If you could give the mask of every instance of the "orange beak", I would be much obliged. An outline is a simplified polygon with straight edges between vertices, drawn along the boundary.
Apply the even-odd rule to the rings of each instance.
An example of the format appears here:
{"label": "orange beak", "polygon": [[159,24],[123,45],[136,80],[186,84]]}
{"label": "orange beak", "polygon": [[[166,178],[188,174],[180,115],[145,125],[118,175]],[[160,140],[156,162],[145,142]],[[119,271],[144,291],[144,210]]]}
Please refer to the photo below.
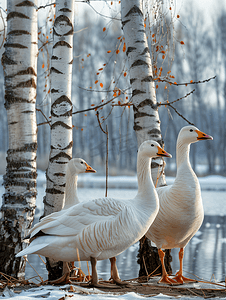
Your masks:
{"label": "orange beak", "polygon": [[168,153],[160,147],[158,146],[157,145],[158,151],[157,156],[167,157],[171,158],[172,156],[172,155]]}
{"label": "orange beak", "polygon": [[197,140],[209,140],[207,139],[212,140],[213,140],[213,137],[206,134],[198,130],[195,130],[198,135]]}
{"label": "orange beak", "polygon": [[96,170],[95,170],[90,166],[86,163],[86,167],[87,167],[85,172],[96,173]]}

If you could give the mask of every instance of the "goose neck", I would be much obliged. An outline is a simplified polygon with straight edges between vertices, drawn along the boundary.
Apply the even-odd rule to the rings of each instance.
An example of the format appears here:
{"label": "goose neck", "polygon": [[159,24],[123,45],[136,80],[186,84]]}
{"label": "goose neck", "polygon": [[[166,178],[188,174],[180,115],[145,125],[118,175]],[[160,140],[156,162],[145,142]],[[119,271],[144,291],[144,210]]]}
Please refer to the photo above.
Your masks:
{"label": "goose neck", "polygon": [[138,154],[137,165],[137,170],[138,190],[138,194],[141,195],[147,195],[151,193],[153,193],[154,187],[155,189],[151,176],[151,159],[152,158],[139,155]]}
{"label": "goose neck", "polygon": [[190,144],[182,142],[183,141],[179,141],[177,142],[176,157],[177,165],[177,169],[179,169],[181,165],[185,165],[189,167],[189,168],[191,167],[190,164],[189,156],[190,148]]}
{"label": "goose neck", "polygon": [[65,201],[64,208],[66,208],[76,204],[79,203],[78,197],[77,194],[77,185],[78,175],[76,174],[72,174],[70,171],[70,169],[68,169],[66,175],[66,179],[65,196]]}

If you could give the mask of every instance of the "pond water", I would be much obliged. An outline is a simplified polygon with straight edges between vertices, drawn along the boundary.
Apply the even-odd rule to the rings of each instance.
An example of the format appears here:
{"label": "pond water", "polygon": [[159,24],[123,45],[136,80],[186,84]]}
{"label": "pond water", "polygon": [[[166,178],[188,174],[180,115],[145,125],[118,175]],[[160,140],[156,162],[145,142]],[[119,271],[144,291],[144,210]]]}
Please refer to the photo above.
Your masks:
{"label": "pond water", "polygon": [[[184,262],[184,275],[191,278],[195,275],[205,280],[215,279],[219,281],[225,280],[226,274],[226,191],[225,186],[218,190],[212,191],[203,190],[202,194],[205,216],[204,221],[200,229],[188,244],[185,249]],[[139,242],[128,249],[117,257],[117,264],[121,279],[130,279],[138,277],[139,269],[137,262],[137,253],[139,246]],[[105,189],[83,188],[78,188],[78,195],[81,202],[100,197],[105,196]],[[29,255],[28,259],[30,263],[44,280],[48,278],[44,263],[41,260],[38,255]],[[108,189],[108,197],[131,199],[136,195],[136,189]],[[99,277],[105,279],[109,279],[110,275],[110,262],[107,260],[97,262],[97,268]],[[45,188],[39,186],[38,193],[36,221],[40,218],[42,207],[42,200],[45,192]],[[173,257],[172,268],[174,274],[179,268],[179,264],[178,255],[179,249],[173,249],[171,253]],[[29,279],[37,275],[33,269],[27,263],[26,270],[26,278]],[[81,262],[83,271],[88,274],[86,262]]]}

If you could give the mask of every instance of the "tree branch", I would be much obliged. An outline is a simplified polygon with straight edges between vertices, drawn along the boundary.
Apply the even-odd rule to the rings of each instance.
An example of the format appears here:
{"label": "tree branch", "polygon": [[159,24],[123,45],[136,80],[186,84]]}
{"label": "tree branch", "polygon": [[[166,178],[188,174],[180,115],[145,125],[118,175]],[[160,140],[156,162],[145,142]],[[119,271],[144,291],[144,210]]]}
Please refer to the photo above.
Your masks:
{"label": "tree branch", "polygon": [[37,7],[38,11],[40,9],[44,9],[49,6],[53,6],[57,4],[55,3],[51,3],[49,4],[45,4],[47,5]]}
{"label": "tree branch", "polygon": [[111,19],[112,20],[116,20],[121,22],[121,19],[120,19],[113,17],[107,16],[103,14],[102,14],[99,12],[91,5],[89,0],[84,0],[86,1],[74,1],[76,2],[80,2],[87,3],[96,13],[105,18]]}
{"label": "tree branch", "polygon": [[156,104],[158,105],[156,106],[169,105],[170,105],[183,99],[188,97],[190,95],[196,90],[194,88],[192,91],[188,93],[184,96],[171,102],[170,103],[167,99],[167,102],[165,102],[161,103],[161,102]]}
{"label": "tree branch", "polygon": [[189,124],[194,126],[194,124],[186,119],[186,118],[177,111],[176,108],[175,108],[169,103],[166,104],[171,107],[177,114]]}
{"label": "tree branch", "polygon": [[37,111],[41,112],[41,113],[46,120],[48,122],[45,122],[37,124],[37,126],[44,125],[45,124],[49,124],[50,128],[51,127],[51,123],[50,122],[43,112],[42,111],[41,109],[36,108]]}
{"label": "tree branch", "polygon": [[99,113],[98,110],[96,114],[99,125],[99,126],[103,133],[108,134],[108,132],[107,131],[103,131],[105,130],[103,129],[99,118]]}
{"label": "tree branch", "polygon": [[183,85],[188,86],[186,85],[196,84],[208,82],[211,80],[216,78],[216,75],[212,77],[202,81],[198,81],[194,82],[192,81],[188,83],[180,83],[172,82],[168,80],[159,78],[155,78],[154,80],[158,80],[160,82],[166,82],[170,84],[171,85],[176,85],[178,86]]}
{"label": "tree branch", "polygon": [[122,95],[118,95],[116,96],[113,98],[112,98],[106,102],[102,104],[95,106],[94,107],[79,111],[73,112],[72,114],[82,113],[85,112],[93,110],[96,110],[108,104],[116,99]]}

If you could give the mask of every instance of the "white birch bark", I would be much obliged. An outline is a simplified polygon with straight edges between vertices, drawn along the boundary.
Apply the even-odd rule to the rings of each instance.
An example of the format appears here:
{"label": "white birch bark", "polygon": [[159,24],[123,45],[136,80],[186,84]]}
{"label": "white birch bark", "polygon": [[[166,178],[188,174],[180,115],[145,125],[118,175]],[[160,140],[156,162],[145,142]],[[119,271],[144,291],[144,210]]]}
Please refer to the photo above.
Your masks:
{"label": "white birch bark", "polygon": [[36,101],[37,61],[38,50],[37,43],[37,0],[24,1],[18,0],[7,0],[7,36],[5,44],[5,51],[2,56],[2,62],[4,71],[5,87],[5,107],[7,112],[9,141],[9,147],[7,153],[7,168],[4,177],[5,194],[3,196],[3,203],[1,209],[0,238],[0,271],[16,277],[23,277],[25,271],[20,258],[15,259],[15,254],[22,250],[22,240],[27,233],[27,229],[31,227],[35,209],[36,193],[36,176],[37,178],[36,165],[37,133],[36,114],[35,105]]}
{"label": "white birch bark", "polygon": [[[44,199],[44,215],[47,215],[51,213],[62,209],[65,189],[66,176],[66,166],[72,155],[72,113],[71,90],[72,74],[73,52],[73,35],[74,13],[74,0],[58,0],[56,3],[56,16],[54,24],[53,33],[54,38],[53,45],[53,51],[51,61],[51,148],[48,168],[47,171],[47,181],[46,196]],[[48,260],[47,268],[49,272],[49,279],[52,280],[59,277],[62,272],[62,264]]]}
{"label": "white birch bark", "polygon": [[[128,59],[130,77],[130,81],[132,88],[132,98],[131,100],[133,104],[134,114],[134,128],[137,138],[138,148],[143,141],[150,139],[156,140],[158,142],[163,146],[163,141],[160,128],[160,123],[156,99],[155,84],[153,78],[152,63],[144,26],[144,22],[142,6],[142,0],[121,0],[121,11],[122,25],[127,48],[126,52]],[[162,168],[163,161],[160,158],[152,161],[152,173],[153,181],[156,182],[157,177]],[[158,186],[165,184],[165,179],[163,175],[158,181]]]}

